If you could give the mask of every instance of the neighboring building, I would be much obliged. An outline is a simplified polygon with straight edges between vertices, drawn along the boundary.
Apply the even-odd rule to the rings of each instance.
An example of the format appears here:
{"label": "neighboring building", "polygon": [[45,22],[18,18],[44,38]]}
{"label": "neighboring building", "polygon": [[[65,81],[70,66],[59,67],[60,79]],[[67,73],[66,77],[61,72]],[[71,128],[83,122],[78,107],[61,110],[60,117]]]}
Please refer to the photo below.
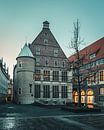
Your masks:
{"label": "neighboring building", "polygon": [[[95,42],[83,49],[79,51],[80,61],[80,74],[81,92],[81,101],[83,105],[83,103],[92,104],[96,104],[103,105],[104,107],[104,37]],[[78,93],[77,76],[77,72],[76,65],[77,61],[76,54],[73,55],[69,57],[69,61],[72,65],[73,69],[73,101],[74,103],[78,103]]]}
{"label": "neighboring building", "polygon": [[12,102],[13,100],[13,82],[11,78],[10,81],[8,85],[7,96],[7,100],[6,98],[7,102]]}
{"label": "neighboring building", "polygon": [[8,87],[9,79],[8,69],[6,67],[6,63],[3,64],[3,59],[0,59],[0,103],[6,102],[6,99]]}
{"label": "neighboring building", "polygon": [[14,69],[14,99],[16,103],[27,104],[29,104],[35,102],[35,101],[42,102],[50,104],[64,104],[67,102],[71,102],[72,100],[72,92],[71,77],[70,66],[67,58],[58,43],[53,35],[50,30],[48,21],[44,21],[46,22],[43,22],[43,29],[32,43],[28,45],[25,45],[24,47],[17,58],[17,64]]}

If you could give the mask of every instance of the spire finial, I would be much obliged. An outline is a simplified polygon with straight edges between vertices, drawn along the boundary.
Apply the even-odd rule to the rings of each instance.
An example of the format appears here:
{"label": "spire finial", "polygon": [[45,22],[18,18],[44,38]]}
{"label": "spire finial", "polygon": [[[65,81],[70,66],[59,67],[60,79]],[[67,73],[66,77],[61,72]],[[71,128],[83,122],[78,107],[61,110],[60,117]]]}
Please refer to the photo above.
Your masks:
{"label": "spire finial", "polygon": [[44,21],[43,24],[43,29],[46,28],[44,29],[49,29],[49,22],[48,21]]}

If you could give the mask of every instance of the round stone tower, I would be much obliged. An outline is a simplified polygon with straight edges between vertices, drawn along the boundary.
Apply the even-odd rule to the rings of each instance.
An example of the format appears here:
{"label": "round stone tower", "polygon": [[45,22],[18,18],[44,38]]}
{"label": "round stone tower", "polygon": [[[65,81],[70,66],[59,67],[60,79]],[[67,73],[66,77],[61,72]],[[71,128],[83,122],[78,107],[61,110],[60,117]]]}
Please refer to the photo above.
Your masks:
{"label": "round stone tower", "polygon": [[33,78],[35,67],[35,60],[33,55],[27,44],[25,44],[23,48],[19,54],[16,60],[17,60],[17,66],[16,71],[17,69],[16,76],[17,79],[16,84],[16,89],[17,91],[16,90],[17,94],[16,92],[17,102],[19,104],[30,104],[34,102],[34,82]]}

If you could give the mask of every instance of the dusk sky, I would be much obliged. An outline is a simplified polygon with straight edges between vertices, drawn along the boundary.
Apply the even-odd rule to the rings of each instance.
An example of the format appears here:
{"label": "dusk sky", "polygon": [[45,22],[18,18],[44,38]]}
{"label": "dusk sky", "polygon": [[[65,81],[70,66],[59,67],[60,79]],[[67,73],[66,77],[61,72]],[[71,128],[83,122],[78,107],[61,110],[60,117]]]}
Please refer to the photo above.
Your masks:
{"label": "dusk sky", "polygon": [[68,43],[70,42],[71,38],[73,35],[73,22],[78,18],[80,22],[81,26],[80,35],[84,41],[85,45],[82,47],[84,47],[101,38],[104,37],[104,0],[0,0],[0,57],[3,57],[6,62],[9,67],[9,72],[12,78],[13,74],[13,67],[16,63],[16,58],[18,55],[21,49],[24,45],[26,41],[30,43],[35,39],[42,29],[42,22],[46,20],[50,22],[50,28],[56,39],[62,48],[68,58],[72,53],[70,52],[72,52],[68,47]]}

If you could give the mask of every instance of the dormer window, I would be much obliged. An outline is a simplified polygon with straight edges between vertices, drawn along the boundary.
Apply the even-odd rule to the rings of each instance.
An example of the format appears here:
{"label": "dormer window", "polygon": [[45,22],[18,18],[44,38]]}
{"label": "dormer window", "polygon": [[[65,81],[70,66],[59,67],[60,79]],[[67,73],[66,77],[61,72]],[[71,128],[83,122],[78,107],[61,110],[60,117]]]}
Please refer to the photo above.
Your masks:
{"label": "dormer window", "polygon": [[36,47],[36,54],[39,55],[40,55],[40,48],[38,47]]}
{"label": "dormer window", "polygon": [[96,53],[92,53],[94,54],[90,54],[89,58],[90,56],[90,59],[92,59],[96,57]]}
{"label": "dormer window", "polygon": [[45,38],[44,40],[44,44],[48,45],[46,44],[48,44],[48,39]]}
{"label": "dormer window", "polygon": [[58,55],[58,49],[55,49],[54,52],[54,56],[57,57]]}

